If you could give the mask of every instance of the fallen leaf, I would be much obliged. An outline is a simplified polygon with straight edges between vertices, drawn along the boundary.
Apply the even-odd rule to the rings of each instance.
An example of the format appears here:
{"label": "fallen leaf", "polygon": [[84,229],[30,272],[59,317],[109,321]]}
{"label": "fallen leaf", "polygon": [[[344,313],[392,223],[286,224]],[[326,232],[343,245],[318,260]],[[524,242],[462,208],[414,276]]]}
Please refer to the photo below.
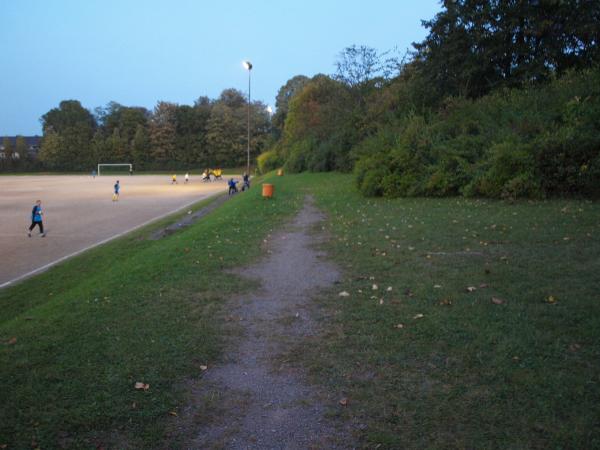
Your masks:
{"label": "fallen leaf", "polygon": [[150,385],[142,382],[136,382],[134,386],[136,390],[143,390],[145,391],[149,389]]}
{"label": "fallen leaf", "polygon": [[201,370],[201,371],[205,371],[209,368],[205,365],[201,365],[199,366]]}
{"label": "fallen leaf", "polygon": [[418,314],[417,314],[412,318],[415,319],[419,319],[424,317],[424,315],[420,313]]}
{"label": "fallen leaf", "polygon": [[379,305],[383,305],[384,301],[385,300],[381,299],[379,301]]}
{"label": "fallen leaf", "polygon": [[438,284],[435,284],[433,287],[437,289],[442,288],[442,286]]}
{"label": "fallen leaf", "polygon": [[479,288],[484,289],[482,288],[487,288],[488,286],[488,284],[484,283],[483,283],[479,285]]}
{"label": "fallen leaf", "polygon": [[339,400],[339,404],[343,406],[347,406],[348,402],[348,399],[347,398],[343,398]]}
{"label": "fallen leaf", "polygon": [[13,337],[9,339],[7,343],[8,345],[12,345],[16,344],[17,340],[17,338],[15,337]]}
{"label": "fallen leaf", "polygon": [[569,350],[572,352],[575,352],[581,349],[581,345],[576,343],[574,343],[569,346]]}
{"label": "fallen leaf", "polygon": [[404,325],[401,323],[400,323],[396,325],[395,324],[395,328],[400,329],[404,328]]}
{"label": "fallen leaf", "polygon": [[442,299],[439,303],[441,305],[447,306],[451,306],[452,305],[452,301],[450,299],[444,298],[446,299]]}
{"label": "fallen leaf", "polygon": [[338,294],[341,297],[349,297],[350,295],[347,291],[343,291]]}
{"label": "fallen leaf", "polygon": [[412,290],[408,288],[406,289],[405,290],[404,294],[409,297],[413,297],[414,295],[415,294],[411,291]]}
{"label": "fallen leaf", "polygon": [[473,292],[476,291],[476,287],[472,286],[470,286],[465,289],[469,292]]}
{"label": "fallen leaf", "polygon": [[171,411],[168,413],[172,416],[173,416],[177,417],[178,415],[175,411]]}
{"label": "fallen leaf", "polygon": [[378,286],[377,284],[373,284],[372,286],[372,290],[378,290]]}
{"label": "fallen leaf", "polygon": [[388,286],[386,290],[387,292],[391,292],[393,290],[392,286]]}
{"label": "fallen leaf", "polygon": [[549,304],[553,304],[557,303],[557,299],[554,296],[550,295],[545,300],[545,302]]}
{"label": "fallen leaf", "polygon": [[500,305],[505,303],[506,302],[502,299],[496,297],[492,297],[491,301],[492,301],[493,304]]}

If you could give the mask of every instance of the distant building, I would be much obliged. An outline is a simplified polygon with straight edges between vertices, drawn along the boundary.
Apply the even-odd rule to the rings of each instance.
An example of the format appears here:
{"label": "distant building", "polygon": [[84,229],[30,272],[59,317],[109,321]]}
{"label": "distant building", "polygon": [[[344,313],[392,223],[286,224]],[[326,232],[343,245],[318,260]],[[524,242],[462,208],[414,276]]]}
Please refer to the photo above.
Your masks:
{"label": "distant building", "polygon": [[[27,149],[28,156],[32,158],[32,159],[36,159],[38,155],[41,143],[42,137],[37,135],[35,136],[24,136],[25,141]],[[8,138],[12,144],[12,148],[14,152],[13,159],[20,159],[23,155],[19,155],[15,148],[17,136],[8,136]],[[4,146],[4,137],[0,137],[0,159],[5,159]]]}

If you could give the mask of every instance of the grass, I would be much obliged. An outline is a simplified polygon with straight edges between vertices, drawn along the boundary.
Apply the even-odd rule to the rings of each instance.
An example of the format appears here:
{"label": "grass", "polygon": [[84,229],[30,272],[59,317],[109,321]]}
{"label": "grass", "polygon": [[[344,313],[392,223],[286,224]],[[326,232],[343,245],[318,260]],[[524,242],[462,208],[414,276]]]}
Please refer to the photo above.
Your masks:
{"label": "grass", "polygon": [[[200,365],[214,363],[220,354],[223,337],[217,321],[223,299],[252,287],[250,283],[225,272],[227,268],[248,263],[258,256],[261,239],[298,207],[298,193],[279,190],[277,202],[262,200],[258,188],[229,200],[215,212],[189,228],[159,241],[144,240],[160,223],[88,252],[18,285],[0,292],[0,444],[13,448],[96,448],[163,448],[176,446],[176,442],[165,443],[165,431],[176,418],[170,414],[183,407],[185,381],[201,376]],[[136,391],[133,384],[138,381],[150,384],[149,391]]]}
{"label": "grass", "polygon": [[[294,359],[309,370],[313,380],[348,398],[348,406],[332,412],[354,423],[358,440],[367,448],[600,448],[600,237],[600,205],[596,202],[565,200],[507,203],[496,201],[456,199],[366,199],[355,193],[350,176],[335,174],[307,174],[276,178],[276,199],[264,202],[258,188],[236,197],[193,226],[156,242],[144,239],[156,225],[86,253],[0,294],[0,443],[12,448],[95,448],[177,448],[178,441],[168,436],[185,402],[185,380],[201,377],[200,364],[213,364],[221,356],[224,328],[219,320],[223,299],[254,287],[223,270],[255,260],[263,238],[296,211],[305,192],[311,192],[328,217],[322,228],[331,236],[325,248],[343,271],[341,283],[319,297],[324,334],[299,343]],[[133,390],[136,381],[151,384],[147,392]],[[350,297],[337,296],[344,289]],[[492,296],[503,301],[494,305]]]}
{"label": "grass", "polygon": [[[344,280],[320,300],[330,313],[324,323],[325,335],[298,346],[299,362],[311,368],[314,378],[351,399],[340,415],[366,427],[358,436],[367,448],[600,448],[600,204],[591,201],[561,200],[510,203],[473,199],[364,199],[353,190],[349,176],[327,174],[303,176],[301,182],[311,187],[320,208],[328,213],[326,228],[331,237],[326,249],[345,271]],[[344,289],[351,297],[337,296]],[[492,296],[501,300],[501,304],[492,303]]]}

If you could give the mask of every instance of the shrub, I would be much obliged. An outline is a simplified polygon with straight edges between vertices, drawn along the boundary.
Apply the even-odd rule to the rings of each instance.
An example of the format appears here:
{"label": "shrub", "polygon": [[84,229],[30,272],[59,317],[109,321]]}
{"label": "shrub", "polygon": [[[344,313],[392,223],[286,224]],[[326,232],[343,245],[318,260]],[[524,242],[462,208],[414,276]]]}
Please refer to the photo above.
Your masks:
{"label": "shrub", "polygon": [[281,166],[281,159],[278,154],[276,148],[271,150],[267,151],[258,156],[257,161],[259,172],[263,174],[276,169]]}

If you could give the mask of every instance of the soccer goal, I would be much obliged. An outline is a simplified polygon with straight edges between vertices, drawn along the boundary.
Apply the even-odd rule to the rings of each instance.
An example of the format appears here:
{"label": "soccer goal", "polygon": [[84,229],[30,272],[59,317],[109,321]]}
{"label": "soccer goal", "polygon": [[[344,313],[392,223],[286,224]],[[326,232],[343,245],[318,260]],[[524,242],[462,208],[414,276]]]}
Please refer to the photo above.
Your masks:
{"label": "soccer goal", "polygon": [[122,168],[121,173],[126,170],[128,174],[132,174],[133,170],[132,164],[128,163],[122,163],[118,164],[98,164],[97,174],[100,176],[102,172],[102,168],[104,168],[104,173],[110,172],[112,173],[119,172],[118,168]]}

